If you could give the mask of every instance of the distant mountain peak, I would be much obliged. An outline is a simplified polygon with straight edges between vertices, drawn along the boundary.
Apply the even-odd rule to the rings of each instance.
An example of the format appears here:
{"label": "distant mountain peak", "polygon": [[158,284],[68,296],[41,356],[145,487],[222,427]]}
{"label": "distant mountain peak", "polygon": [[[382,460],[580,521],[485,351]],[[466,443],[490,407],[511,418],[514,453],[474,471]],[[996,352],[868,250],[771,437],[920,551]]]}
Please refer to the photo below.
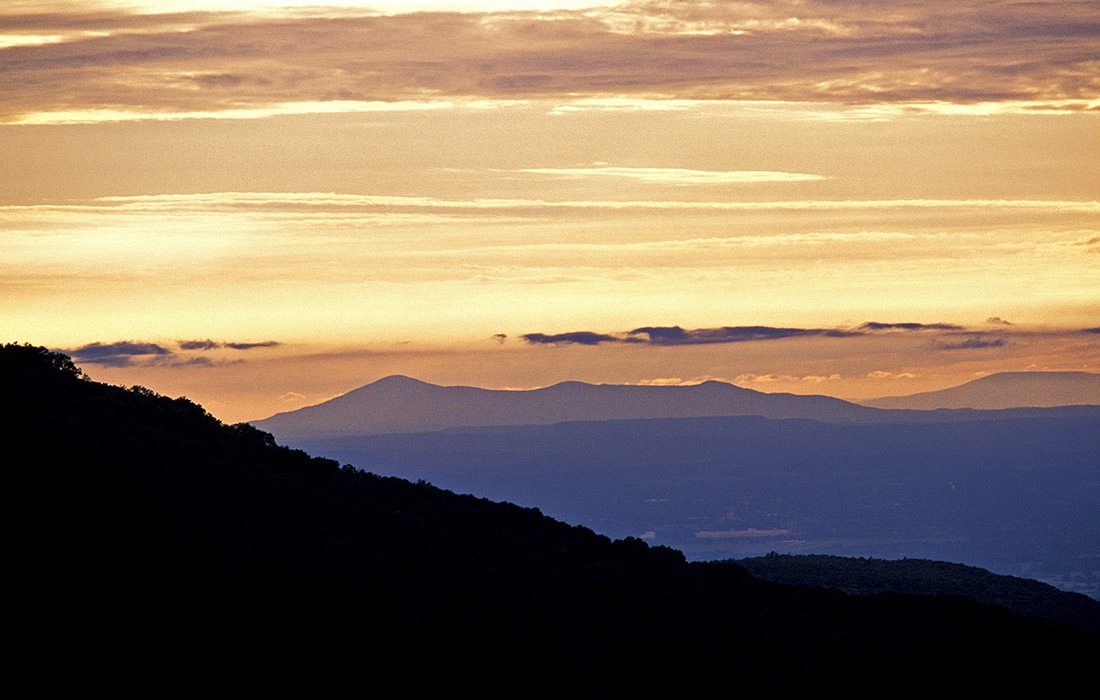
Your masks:
{"label": "distant mountain peak", "polygon": [[1080,371],[1016,371],[990,374],[951,388],[900,396],[891,396],[862,401],[864,405],[878,408],[930,410],[945,408],[995,409],[1029,407],[1048,407],[1078,405],[1100,405],[1100,374]]}
{"label": "distant mountain peak", "polygon": [[755,390],[742,387],[732,383],[720,380],[710,379],[698,384],[690,385],[685,385],[691,387],[700,388],[704,387],[715,388],[745,392],[762,393]]}
{"label": "distant mountain peak", "polygon": [[390,387],[413,386],[439,386],[405,375],[390,375],[377,380],[365,386],[368,387]]}
{"label": "distant mountain peak", "polygon": [[1028,381],[1044,381],[1058,378],[1071,379],[1095,380],[1100,379],[1100,373],[1093,373],[1082,371],[1043,371],[1011,371],[992,373],[974,380],[972,382],[1003,381],[1017,379]]}
{"label": "distant mountain peak", "polygon": [[[608,386],[606,385],[598,385],[585,382],[578,380],[565,380],[544,387],[540,390],[566,389],[573,388],[587,388],[599,386]],[[530,390],[519,390],[522,391],[538,391],[541,389],[532,389]]]}

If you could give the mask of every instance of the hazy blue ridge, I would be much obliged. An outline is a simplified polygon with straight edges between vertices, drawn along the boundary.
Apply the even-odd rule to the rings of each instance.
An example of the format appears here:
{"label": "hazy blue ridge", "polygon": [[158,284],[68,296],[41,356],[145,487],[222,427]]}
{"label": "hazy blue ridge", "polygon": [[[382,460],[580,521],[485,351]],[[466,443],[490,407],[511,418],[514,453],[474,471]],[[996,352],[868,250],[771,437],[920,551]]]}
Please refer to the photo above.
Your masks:
{"label": "hazy blue ridge", "polygon": [[613,536],[638,536],[679,549],[695,560],[762,555],[770,551],[892,558],[912,557],[964,562],[1001,573],[1042,579],[1096,597],[1100,586],[1100,412],[1094,408],[997,412],[999,420],[857,424],[737,417],[576,422],[544,426],[467,428],[419,434],[370,435],[295,442],[302,448],[380,473],[428,481],[450,489],[538,507],[549,514]]}

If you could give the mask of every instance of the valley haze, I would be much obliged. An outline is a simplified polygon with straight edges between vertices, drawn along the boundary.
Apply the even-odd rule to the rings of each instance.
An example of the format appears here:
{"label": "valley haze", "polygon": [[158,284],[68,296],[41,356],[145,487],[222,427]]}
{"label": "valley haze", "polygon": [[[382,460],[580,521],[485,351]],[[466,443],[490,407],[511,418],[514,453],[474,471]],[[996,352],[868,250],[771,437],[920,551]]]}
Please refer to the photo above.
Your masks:
{"label": "valley haze", "polygon": [[[539,507],[550,515],[615,536],[634,536],[678,548],[694,559],[760,555],[770,551],[886,557],[928,557],[978,565],[1006,574],[1037,577],[1069,589],[1100,595],[1100,405],[1093,374],[1037,373],[1025,376],[995,375],[960,388],[976,394],[991,386],[999,390],[992,399],[1026,407],[993,409],[878,410],[828,397],[762,393],[717,382],[685,387],[613,386],[569,382],[531,391],[496,391],[467,387],[440,387],[406,377],[386,378],[319,405],[255,422],[282,441],[375,472],[428,481],[453,490]],[[1059,394],[1076,405],[1026,408],[1029,401],[1049,402]]]}

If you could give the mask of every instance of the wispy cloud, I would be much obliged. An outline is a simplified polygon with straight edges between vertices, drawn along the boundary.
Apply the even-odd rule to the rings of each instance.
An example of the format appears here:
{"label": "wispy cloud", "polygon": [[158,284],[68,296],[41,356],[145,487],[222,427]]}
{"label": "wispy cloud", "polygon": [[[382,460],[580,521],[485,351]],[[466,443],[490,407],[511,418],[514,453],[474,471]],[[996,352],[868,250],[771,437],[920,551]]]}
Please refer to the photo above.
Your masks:
{"label": "wispy cloud", "polygon": [[5,76],[0,122],[39,123],[95,119],[252,118],[312,110],[354,111],[370,104],[430,101],[534,99],[562,105],[581,100],[605,100],[603,108],[620,108],[631,100],[762,100],[864,105],[911,105],[951,113],[993,113],[1009,102],[1052,111],[1091,110],[1100,94],[1100,77],[1095,68],[1100,9],[1094,2],[993,3],[976,0],[895,3],[871,6],[860,0],[755,0],[733,3],[684,0],[625,3],[613,8],[527,12],[410,13],[307,7],[284,13],[238,12],[140,13],[109,5],[95,11],[31,4],[32,11],[7,10],[0,27],[7,47],[0,49],[0,72]]}
{"label": "wispy cloud", "polygon": [[917,374],[910,372],[893,372],[881,370],[874,370],[869,372],[864,375],[868,378],[878,380],[909,379],[917,378]]}
{"label": "wispy cloud", "polygon": [[936,341],[935,348],[942,350],[975,350],[982,349],[997,348],[1005,346],[1007,341],[1002,337],[993,337],[973,336],[962,340],[952,341]]}
{"label": "wispy cloud", "polygon": [[794,384],[808,384],[812,385],[838,381],[842,378],[840,374],[820,375],[816,374],[802,375],[781,374],[775,373],[761,374],[748,373],[735,376],[732,382],[736,384],[756,384],[767,385],[775,383]]}
{"label": "wispy cloud", "polygon": [[909,332],[932,331],[953,331],[962,330],[962,326],[952,324],[940,323],[914,323],[910,322],[898,323],[866,322],[858,327],[858,330],[868,332],[883,332],[896,331]]}
{"label": "wispy cloud", "polygon": [[382,112],[402,112],[447,109],[456,107],[455,102],[439,100],[412,101],[408,100],[390,101],[331,100],[323,101],[289,102],[257,105],[245,108],[229,108],[214,110],[157,111],[146,109],[134,109],[126,110],[103,108],[75,109],[33,113],[22,116],[7,123],[15,125],[85,124],[105,122],[146,121],[177,121],[199,119],[219,119],[240,120],[279,116],[319,114]]}
{"label": "wispy cloud", "polygon": [[619,210],[633,209],[656,210],[771,211],[885,210],[900,209],[1008,209],[1056,211],[1079,213],[1100,213],[1100,200],[1068,201],[1064,200],[996,199],[792,200],[758,201],[590,200],[553,200],[514,198],[484,198],[456,200],[431,197],[311,192],[217,192],[213,193],[116,196],[99,197],[94,200],[94,205],[141,210],[220,209],[248,209],[277,207],[290,211],[327,209],[384,208],[407,210],[479,210],[596,209]]}
{"label": "wispy cloud", "polygon": [[633,180],[650,183],[684,185],[714,185],[814,181],[826,179],[822,175],[773,171],[715,171],[674,168],[600,166],[583,168],[536,168],[522,169],[516,172],[571,178],[616,178]]}

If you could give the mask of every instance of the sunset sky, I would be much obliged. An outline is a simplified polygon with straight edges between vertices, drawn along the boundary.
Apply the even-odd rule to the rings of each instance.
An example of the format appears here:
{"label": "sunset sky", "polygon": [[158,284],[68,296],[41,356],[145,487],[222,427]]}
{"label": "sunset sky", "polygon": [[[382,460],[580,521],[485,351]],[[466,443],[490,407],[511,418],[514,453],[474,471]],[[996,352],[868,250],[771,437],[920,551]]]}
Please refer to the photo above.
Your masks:
{"label": "sunset sky", "polygon": [[759,2],[526,0],[482,2],[5,0],[0,5],[0,339],[64,348],[96,379],[187,395],[227,421],[252,419],[318,402],[386,375],[400,373],[439,383],[521,388],[569,379],[623,383],[687,383],[715,377],[760,390],[868,397],[941,388],[1004,369],[1100,370],[1100,2],[781,0]]}

